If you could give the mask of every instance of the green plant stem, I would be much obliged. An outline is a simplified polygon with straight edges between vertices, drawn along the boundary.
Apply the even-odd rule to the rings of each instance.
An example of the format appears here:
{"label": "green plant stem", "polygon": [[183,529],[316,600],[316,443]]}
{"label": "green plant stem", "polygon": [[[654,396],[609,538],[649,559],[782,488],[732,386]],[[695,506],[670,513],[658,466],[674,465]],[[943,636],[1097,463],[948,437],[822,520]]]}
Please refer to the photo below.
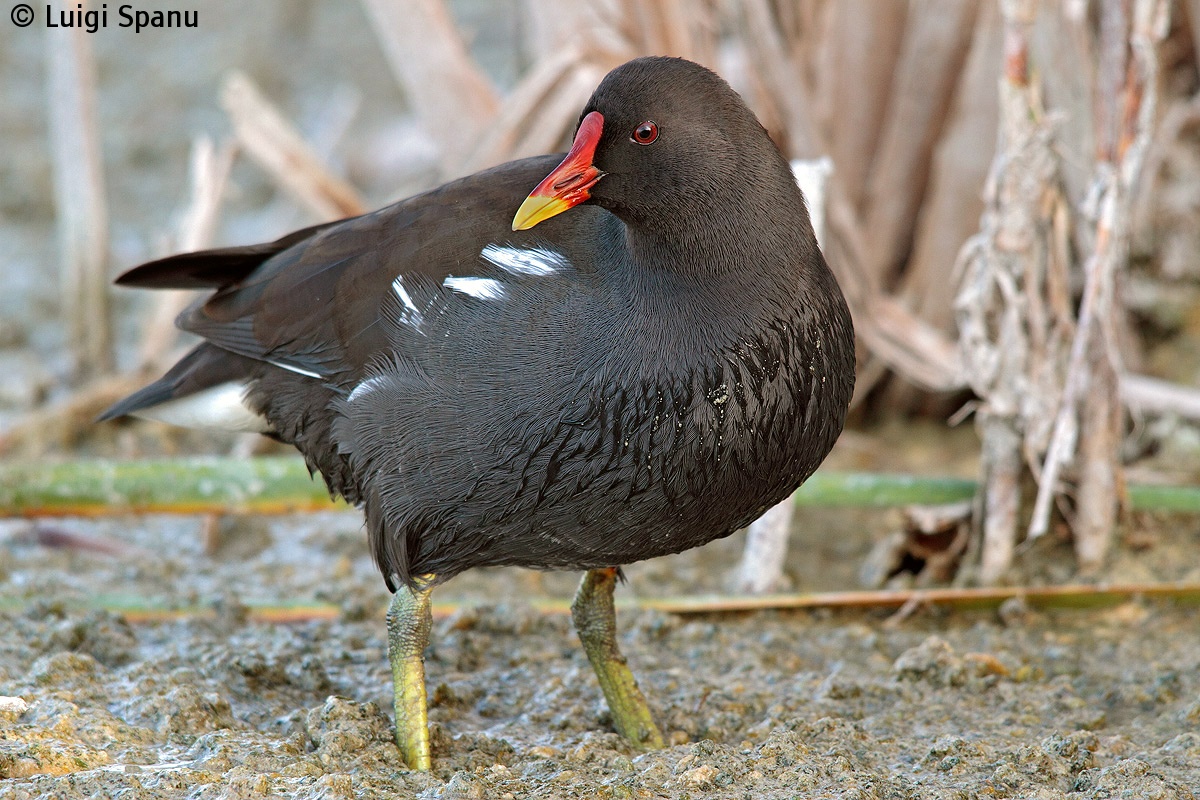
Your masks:
{"label": "green plant stem", "polygon": [[276,514],[323,510],[346,506],[332,503],[322,480],[310,476],[302,459],[290,457],[239,458],[197,457],[129,461],[91,460],[0,464],[0,516],[35,517],[60,516],[103,516],[136,513],[249,513]]}
{"label": "green plant stem", "polygon": [[[130,461],[88,460],[0,464],[0,517],[103,516],[136,513],[248,513],[277,514],[345,508],[345,504],[330,502],[322,480],[310,476],[303,461],[296,457],[268,457],[245,459],[214,457],[192,457]],[[879,508],[913,504],[936,505],[971,499],[977,486],[972,479],[872,473],[828,472],[816,473],[794,496],[797,506]],[[1182,486],[1130,485],[1128,498],[1132,509],[1190,513],[1200,513],[1200,487]]]}

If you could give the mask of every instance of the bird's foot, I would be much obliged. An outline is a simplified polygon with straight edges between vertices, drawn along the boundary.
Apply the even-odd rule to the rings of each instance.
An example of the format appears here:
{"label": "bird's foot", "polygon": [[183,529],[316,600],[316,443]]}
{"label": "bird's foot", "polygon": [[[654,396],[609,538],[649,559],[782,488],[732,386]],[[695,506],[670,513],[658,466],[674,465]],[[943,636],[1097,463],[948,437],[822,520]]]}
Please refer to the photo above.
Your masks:
{"label": "bird's foot", "polygon": [[429,638],[432,623],[430,595],[434,576],[421,576],[416,587],[401,585],[394,594],[387,613],[389,657],[393,676],[395,727],[396,742],[408,767],[419,772],[431,770],[430,738],[428,726],[427,699],[423,653]]}
{"label": "bird's foot", "polygon": [[572,605],[572,615],[580,639],[596,674],[618,732],[638,750],[652,750],[664,747],[663,737],[654,721],[644,696],[617,645],[613,595],[618,573],[616,568],[588,570],[581,582]]}

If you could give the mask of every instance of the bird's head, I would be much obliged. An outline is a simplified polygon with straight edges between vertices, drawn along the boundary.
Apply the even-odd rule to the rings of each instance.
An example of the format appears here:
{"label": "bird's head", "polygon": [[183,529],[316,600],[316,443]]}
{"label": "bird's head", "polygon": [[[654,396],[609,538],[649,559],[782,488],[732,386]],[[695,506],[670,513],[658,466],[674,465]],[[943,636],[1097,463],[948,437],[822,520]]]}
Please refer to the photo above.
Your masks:
{"label": "bird's head", "polygon": [[670,225],[693,209],[708,208],[717,202],[737,204],[740,195],[756,192],[763,170],[787,173],[786,164],[754,115],[723,79],[700,65],[679,58],[650,57],[633,60],[608,73],[582,112],[571,148],[563,161],[532,190],[513,219],[513,230],[526,230],[583,202],[599,205],[636,227],[650,229]]}

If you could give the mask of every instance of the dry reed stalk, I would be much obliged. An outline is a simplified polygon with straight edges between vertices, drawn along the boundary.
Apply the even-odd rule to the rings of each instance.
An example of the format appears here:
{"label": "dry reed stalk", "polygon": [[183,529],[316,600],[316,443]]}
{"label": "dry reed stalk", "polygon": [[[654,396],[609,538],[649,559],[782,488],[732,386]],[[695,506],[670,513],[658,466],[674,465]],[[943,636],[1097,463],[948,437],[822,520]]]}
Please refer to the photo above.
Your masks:
{"label": "dry reed stalk", "polygon": [[1200,389],[1193,387],[1186,387],[1155,378],[1127,373],[1121,376],[1120,389],[1123,403],[1135,413],[1173,414],[1192,420],[1200,420]]}
{"label": "dry reed stalk", "polygon": [[[172,249],[178,252],[189,252],[203,249],[211,245],[215,232],[224,191],[237,148],[232,142],[224,142],[219,150],[208,136],[198,136],[193,142],[190,159],[190,199],[181,221]],[[150,371],[164,367],[178,340],[178,331],[174,323],[176,317],[194,297],[196,293],[185,290],[171,290],[157,294],[151,314],[145,324],[143,342],[140,354],[140,369]]]}
{"label": "dry reed stalk", "polygon": [[857,404],[891,368],[920,386],[933,391],[960,390],[965,384],[958,364],[960,356],[956,343],[943,333],[922,320],[879,286],[876,276],[863,268],[867,235],[840,187],[835,183],[828,189],[829,244],[823,248],[830,266],[838,278],[854,318],[856,336],[872,357],[860,360],[853,404]]}
{"label": "dry reed stalk", "polygon": [[640,598],[635,606],[675,614],[732,613],[771,609],[778,610],[880,608],[931,605],[943,606],[959,610],[996,609],[1006,600],[1019,598],[1034,608],[1084,609],[1102,608],[1126,602],[1150,599],[1159,599],[1191,604],[1200,603],[1200,584],[1181,582],[1098,585],[1067,585],[1036,587],[999,587],[830,592],[752,597],[712,597]]}
{"label": "dry reed stalk", "polygon": [[[794,611],[821,609],[852,611],[898,608],[913,611],[930,605],[960,611],[997,610],[1006,600],[1020,600],[1032,609],[1095,610],[1132,602],[1158,601],[1190,605],[1200,604],[1200,584],[1180,582],[1032,587],[962,588],[832,592],[774,595],[755,597],[703,596],[623,599],[616,602],[619,609],[641,609],[681,615],[730,614],[769,610]],[[81,608],[114,612],[132,624],[215,616],[220,612],[212,606],[184,606],[170,600],[130,595],[100,595],[78,601]],[[338,619],[344,611],[338,605],[309,601],[246,601],[246,619],[253,622],[288,624],[305,621]],[[570,610],[570,599],[548,598],[528,601],[541,614],[567,614]],[[433,617],[443,619],[477,604],[450,601],[432,604]],[[20,601],[0,601],[0,612],[21,608]]]}
{"label": "dry reed stalk", "polygon": [[[286,188],[323,220],[362,213],[366,208],[353,188],[329,172],[290,124],[257,91],[248,80],[236,74],[227,81],[224,100],[241,145]],[[163,366],[152,363],[168,357],[175,339],[172,320],[185,296],[181,293],[164,301],[148,326],[147,343],[141,355],[142,368],[131,374],[98,378],[80,388],[71,398],[28,414],[0,435],[0,452],[42,453],[51,446],[65,447],[92,425],[98,413],[143,383],[145,368]],[[184,250],[201,248],[211,239],[234,148],[230,143],[215,151],[211,146],[198,143],[193,150],[191,203],[180,234],[179,247]]]}
{"label": "dry reed stalk", "polygon": [[970,46],[975,25],[977,3],[972,0],[911,0],[904,40],[894,67],[891,94],[864,193],[862,216],[864,229],[870,230],[864,268],[879,276],[881,285],[892,288],[911,249],[916,220],[923,201],[935,146],[940,138]]}
{"label": "dry reed stalk", "polygon": [[789,44],[775,24],[773,13],[766,0],[746,0],[741,6],[741,21],[745,37],[752,43],[745,48],[759,80],[774,101],[773,105],[781,117],[783,130],[776,133],[777,140],[791,157],[816,158],[828,152],[822,145],[811,113],[812,99],[806,83],[800,79],[801,70]]}
{"label": "dry reed stalk", "polygon": [[638,36],[630,22],[631,16],[627,6],[637,0],[557,0],[553,14],[546,14],[544,0],[519,0],[522,26],[522,50],[531,63],[536,64],[562,48],[573,47],[585,52],[584,58],[609,62],[614,66],[638,54],[631,44],[631,37]]}
{"label": "dry reed stalk", "polygon": [[[894,247],[881,249],[879,232],[871,227],[886,210],[882,197],[876,211],[868,191],[880,194],[883,183],[900,183],[907,211],[896,218],[913,216],[922,196],[932,144],[943,123],[941,112],[952,93],[927,91],[928,78],[919,74],[929,59],[960,63],[973,38],[974,5],[960,3],[948,18],[910,13],[910,3],[807,2],[803,8],[760,0],[742,6],[738,20],[758,82],[767,87],[787,130],[777,138],[807,152],[831,154],[839,168],[829,198],[831,241],[826,253],[847,295],[866,357],[861,360],[855,400],[862,399],[891,368],[922,387],[941,391],[962,387],[953,340],[924,321],[887,293],[888,271],[878,265],[900,263],[911,244],[911,236],[892,236]],[[947,68],[941,80],[953,88],[957,71]],[[915,135],[909,128],[916,120],[925,132]],[[896,232],[912,228],[909,222],[891,226]]]}
{"label": "dry reed stalk", "polygon": [[[1119,452],[1121,437],[1121,369],[1116,331],[1120,328],[1119,275],[1127,258],[1132,199],[1153,124],[1155,81],[1155,44],[1165,32],[1166,0],[1134,0],[1136,23],[1123,18],[1119,2],[1102,7],[1099,43],[1081,49],[1099,54],[1094,110],[1096,151],[1090,198],[1083,210],[1091,225],[1071,224],[1063,158],[1058,146],[1061,125],[1042,114],[1038,87],[1029,82],[1030,32],[1037,10],[1036,0],[1007,0],[1001,4],[1006,26],[1005,78],[1001,85],[1001,151],[994,162],[980,234],[966,245],[960,258],[961,283],[956,304],[964,366],[972,387],[984,400],[978,419],[983,445],[983,492],[985,511],[978,580],[986,584],[1000,580],[1011,564],[1017,540],[1022,452],[1039,485],[1026,537],[1034,540],[1048,531],[1052,504],[1070,491],[1062,476],[1072,476],[1076,511],[1070,520],[1082,573],[1096,572],[1107,554],[1124,489]],[[1086,245],[1082,259],[1083,292],[1077,313],[1071,297],[1072,242]],[[1182,400],[1168,393],[1154,392],[1153,401]]]}
{"label": "dry reed stalk", "polygon": [[788,548],[788,541],[794,517],[794,505],[790,497],[769,509],[749,526],[740,561],[732,577],[734,591],[739,594],[754,595],[764,595],[782,590],[784,581],[784,565]]}
{"label": "dry reed stalk", "polygon": [[[1200,0],[1180,0],[1179,5],[1180,12],[1182,10],[1183,22],[1189,27],[1193,47],[1200,47]],[[1200,52],[1196,52],[1197,57],[1200,58]]]}
{"label": "dry reed stalk", "polygon": [[234,72],[226,78],[221,95],[221,103],[229,117],[240,145],[279,184],[321,221],[365,213],[366,207],[354,188],[329,170],[295,128],[262,94],[246,75]]}
{"label": "dry reed stalk", "polygon": [[937,391],[958,390],[965,385],[958,365],[959,353],[956,344],[945,335],[923,321],[882,290],[878,283],[878,276],[864,269],[867,235],[840,184],[833,179],[826,193],[828,240],[823,247],[828,263],[838,278],[852,313],[857,338],[875,358],[859,363],[853,404],[857,404],[890,367],[922,387]]}
{"label": "dry reed stalk", "polygon": [[[979,566],[976,577],[981,584],[990,585],[998,583],[1012,565],[1017,543],[1018,517],[1021,501],[1021,479],[1023,463],[1021,457],[1022,437],[1012,418],[988,413],[979,414],[979,429],[982,446],[981,469],[982,518],[976,521],[981,533],[978,552]],[[969,573],[963,572],[964,577],[970,577]]]}
{"label": "dry reed stalk", "polygon": [[19,453],[26,456],[40,455],[51,449],[65,450],[75,445],[82,432],[92,427],[97,416],[106,408],[145,383],[141,375],[98,376],[74,391],[67,397],[50,405],[31,411],[5,430],[0,432],[0,455]]}
{"label": "dry reed stalk", "polygon": [[908,1],[880,3],[876,0],[827,0],[816,15],[820,29],[815,35],[797,42],[803,60],[814,65],[815,81],[813,114],[818,122],[822,144],[837,166],[838,176],[836,185],[844,196],[857,226],[881,133],[885,127],[894,70],[906,34],[909,5]]}
{"label": "dry reed stalk", "polygon": [[1066,293],[1068,261],[1055,244],[1064,237],[1066,204],[1060,186],[1055,126],[1042,112],[1029,72],[1029,38],[1037,7],[1036,0],[1005,0],[1001,5],[1004,28],[1004,68],[1000,88],[1000,144],[985,191],[985,209],[978,234],[964,245],[956,270],[960,277],[955,304],[964,377],[982,401],[976,418],[982,441],[980,520],[977,581],[988,585],[1000,580],[1011,565],[1016,546],[1023,454],[1030,459],[1045,451],[1048,427],[1062,391],[1060,376],[1073,320]]}
{"label": "dry reed stalk", "polygon": [[904,376],[918,385],[936,391],[949,391],[962,388],[963,384],[959,367],[961,355],[959,347],[941,332],[908,310],[894,297],[881,293],[871,298],[866,311],[870,321],[865,334],[866,341],[887,364],[899,369]]}
{"label": "dry reed stalk", "polygon": [[47,31],[48,99],[59,247],[61,288],[64,299],[62,314],[67,328],[73,378],[78,382],[110,371],[114,362],[108,295],[108,223],[102,151],[96,112],[95,67],[89,34],[78,28]]}
{"label": "dry reed stalk", "polygon": [[621,40],[621,49],[629,53],[629,57],[647,54],[678,56],[711,66],[716,58],[719,27],[716,5],[712,0],[616,0],[600,15],[604,22]]}
{"label": "dry reed stalk", "polygon": [[[572,43],[560,48],[556,48],[547,56],[537,61],[505,99],[481,140],[465,161],[466,171],[472,171],[487,168],[515,155],[523,135],[532,120],[537,117],[542,103],[575,69],[575,65],[584,59],[584,51],[578,44]],[[567,131],[556,131],[556,136],[563,136]]]}
{"label": "dry reed stalk", "polygon": [[[963,243],[977,231],[983,208],[982,191],[994,152],[999,110],[996,68],[1002,59],[1003,30],[997,5],[989,2],[979,9],[970,47],[941,134],[933,151],[927,188],[915,224],[913,247],[899,281],[897,293],[906,307],[938,331],[953,336],[954,282],[946,278],[947,265],[953,264]],[[887,404],[903,408],[912,407],[916,397],[901,391],[899,381],[888,387]]]}
{"label": "dry reed stalk", "polygon": [[1092,251],[1086,263],[1084,288],[1063,394],[1039,482],[1039,490],[1028,535],[1032,540],[1047,532],[1050,500],[1059,490],[1058,477],[1066,467],[1075,464],[1077,509],[1073,525],[1077,558],[1082,572],[1093,573],[1101,567],[1110,547],[1119,507],[1125,494],[1119,450],[1121,431],[1120,400],[1120,357],[1116,333],[1120,313],[1119,276],[1127,264],[1134,189],[1138,184],[1154,124],[1158,87],[1157,45],[1168,31],[1170,7],[1166,0],[1133,0],[1130,19],[1123,4],[1111,3],[1101,6],[1100,43],[1101,63],[1096,108],[1097,163],[1094,174],[1095,219]]}
{"label": "dry reed stalk", "polygon": [[640,50],[696,60],[698,56],[693,51],[689,22],[685,6],[693,5],[685,0],[651,0],[647,2],[628,3],[626,8],[630,21],[630,28],[640,34],[638,44]]}
{"label": "dry reed stalk", "polygon": [[[927,362],[934,359],[951,368],[955,359],[937,359],[938,347],[928,334],[949,332],[949,283],[944,274],[963,241],[976,229],[981,204],[962,200],[979,194],[991,152],[979,142],[989,142],[995,124],[980,137],[978,127],[990,120],[957,113],[986,100],[994,83],[994,65],[987,62],[987,41],[976,2],[955,2],[931,14],[928,2],[909,2],[901,38],[886,73],[891,80],[869,158],[870,169],[861,176],[865,182],[858,190],[859,225],[868,232],[860,269],[871,276],[902,326],[881,326],[887,350],[871,350],[907,382],[890,381],[883,401],[889,406],[910,407],[921,389],[951,390],[954,381],[930,376]],[[860,392],[871,391],[884,373],[877,368],[867,375]],[[952,160],[949,167],[937,172],[938,156]],[[942,313],[916,310],[925,304],[942,309]],[[957,152],[947,153],[944,149],[969,139]],[[983,81],[986,89],[980,93],[970,80]],[[971,75],[964,68],[969,62],[979,65]],[[929,252],[934,243],[940,244],[940,252]],[[936,261],[922,263],[916,256]]]}
{"label": "dry reed stalk", "polygon": [[426,126],[433,140],[440,146],[443,177],[448,179],[463,174],[464,159],[474,151],[500,109],[500,99],[490,81],[474,61],[442,0],[361,0],[394,75],[404,91],[418,117]]}
{"label": "dry reed stalk", "polygon": [[[329,497],[322,483],[314,480],[299,456],[265,456],[260,458],[199,456],[137,460],[98,459],[69,461],[7,460],[0,462],[0,515],[12,517],[107,516],[135,513],[195,514],[235,512],[270,514],[330,508]],[[928,506],[961,503],[974,497],[978,484],[970,479],[897,474],[851,473],[829,471],[816,473],[791,497],[796,506],[830,508],[886,508],[918,504]],[[1129,486],[1130,509],[1200,515],[1200,487],[1188,485],[1136,484]]]}
{"label": "dry reed stalk", "polygon": [[603,77],[607,69],[585,61],[570,67],[558,83],[544,95],[529,116],[523,134],[519,133],[512,146],[511,157],[516,158],[561,150],[570,139],[579,117],[579,109],[584,106],[595,87]]}
{"label": "dry reed stalk", "polygon": [[[1173,148],[1181,139],[1187,130],[1200,124],[1200,95],[1193,95],[1187,102],[1176,103],[1167,108],[1158,123],[1154,141],[1148,149],[1140,184],[1135,194],[1135,202],[1133,230],[1150,240],[1141,249],[1152,250],[1156,244],[1153,218],[1158,196],[1158,182]],[[1178,280],[1182,277],[1176,265],[1173,269],[1164,264],[1165,277]],[[1196,0],[1199,7],[1200,0]]]}

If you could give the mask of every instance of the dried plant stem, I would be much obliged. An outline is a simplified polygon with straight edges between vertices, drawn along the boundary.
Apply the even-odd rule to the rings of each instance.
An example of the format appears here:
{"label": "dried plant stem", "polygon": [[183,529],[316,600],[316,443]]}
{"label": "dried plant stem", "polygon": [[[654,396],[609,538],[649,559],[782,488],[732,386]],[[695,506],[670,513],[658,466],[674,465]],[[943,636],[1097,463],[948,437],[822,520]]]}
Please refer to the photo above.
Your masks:
{"label": "dried plant stem", "polygon": [[1120,388],[1124,404],[1132,410],[1143,413],[1171,413],[1193,420],[1200,420],[1200,389],[1178,385],[1160,379],[1127,373],[1122,375]]}
{"label": "dried plant stem", "polygon": [[[186,291],[162,292],[146,325],[139,367],[128,374],[98,377],[81,386],[69,397],[53,405],[35,410],[0,434],[0,452],[40,452],[52,446],[64,449],[93,424],[98,413],[145,382],[144,376],[148,372],[165,368],[178,336],[173,319],[194,294]],[[193,145],[191,166],[191,199],[182,221],[178,241],[179,250],[201,249],[211,242],[227,177],[236,149],[232,142],[216,148],[208,138],[201,137]]]}
{"label": "dried plant stem", "polygon": [[1021,436],[1011,423],[1010,419],[991,414],[982,414],[979,422],[982,444],[983,481],[981,488],[984,498],[982,526],[982,545],[980,553],[979,581],[987,585],[997,582],[1011,566],[1015,550],[1019,507],[1021,502],[1020,481],[1023,463],[1020,456]]}
{"label": "dried plant stem", "polygon": [[[526,73],[507,98],[494,119],[466,161],[466,168],[470,170],[483,169],[509,158],[531,155],[520,150],[524,132],[538,113],[544,98],[557,89],[583,58],[583,51],[574,43],[552,52],[538,61]],[[560,120],[554,135],[561,135],[569,124]],[[557,147],[557,140],[550,147]]]}
{"label": "dried plant stem", "polygon": [[[183,252],[199,250],[211,245],[215,231],[224,190],[236,151],[233,142],[225,142],[218,150],[209,136],[199,136],[193,143],[190,162],[191,196],[182,220],[174,249]],[[142,369],[147,371],[165,367],[164,362],[171,354],[179,335],[173,321],[195,295],[186,289],[157,293],[153,310],[145,325],[145,332],[139,360]]]}
{"label": "dried plant stem", "polygon": [[140,461],[112,461],[100,460],[57,463],[0,464],[0,515],[37,516],[102,516],[117,513],[177,513],[188,514],[212,512],[257,513],[285,513],[333,509],[324,485],[310,476],[301,458],[265,458],[251,459],[194,457],[183,459],[160,459]]}
{"label": "dried plant stem", "polygon": [[[1132,201],[1153,124],[1156,78],[1155,44],[1166,33],[1166,0],[1136,0],[1101,4],[1092,111],[1096,157],[1090,194],[1080,217],[1093,225],[1076,224],[1073,237],[1083,262],[1071,256],[1072,227],[1062,183],[1056,124],[1042,114],[1037,90],[1029,76],[1029,31],[1036,7],[1036,0],[1005,0],[1000,4],[1005,23],[1005,62],[1001,93],[1001,146],[987,189],[988,202],[980,232],[960,255],[962,280],[956,305],[966,376],[984,401],[980,413],[986,518],[978,580],[986,584],[999,580],[1011,562],[1018,535],[1020,455],[1028,462],[1039,485],[1026,537],[1031,540],[1047,533],[1053,503],[1073,491],[1075,512],[1069,516],[1081,572],[1096,572],[1108,551],[1124,491],[1119,451],[1122,419],[1121,368],[1116,331],[1120,329],[1119,275],[1127,261]],[[1082,274],[1083,288],[1077,313],[1072,307],[1069,276],[1072,262]],[[1142,401],[1186,403],[1188,397],[1157,391]],[[1132,8],[1136,22],[1124,16]]]}
{"label": "dried plant stem", "polygon": [[328,169],[291,123],[267,100],[247,76],[234,72],[226,78],[221,97],[222,104],[230,118],[239,142],[248,154],[283,187],[321,220],[335,219],[363,213],[367,208],[354,188]]}
{"label": "dried plant stem", "polygon": [[95,107],[95,67],[88,33],[78,28],[48,30],[46,40],[49,74],[49,106],[63,301],[62,316],[66,323],[74,378],[82,380],[109,372],[114,364],[108,298],[108,225],[102,154]]}
{"label": "dried plant stem", "polygon": [[981,532],[977,580],[985,585],[999,581],[1011,565],[1017,544],[1023,452],[1040,452],[1044,446],[1048,417],[1060,392],[1057,376],[1063,360],[1063,332],[1071,326],[1070,310],[1056,287],[1066,284],[1067,263],[1054,245],[1066,223],[1058,177],[1058,160],[1054,146],[1054,129],[1044,118],[1028,76],[1029,33],[1036,8],[1034,0],[1008,0],[1001,4],[1004,28],[1004,59],[1000,90],[1000,143],[985,190],[985,209],[978,234],[962,249],[957,270],[961,277],[955,305],[965,377],[982,400],[976,419],[982,441]]}
{"label": "dried plant stem", "polygon": [[1051,498],[1060,491],[1059,476],[1068,464],[1076,464],[1077,508],[1073,524],[1078,562],[1083,573],[1098,571],[1108,551],[1124,490],[1120,456],[1120,369],[1116,335],[1121,311],[1118,276],[1127,264],[1134,189],[1138,184],[1153,128],[1158,89],[1156,44],[1167,34],[1170,8],[1166,0],[1133,0],[1133,19],[1125,18],[1123,3],[1104,4],[1101,11],[1101,50],[1104,68],[1100,70],[1096,116],[1097,166],[1093,186],[1097,209],[1093,250],[1086,263],[1084,290],[1062,398],[1039,480],[1039,490],[1028,535],[1033,540],[1047,531]]}
{"label": "dried plant stem", "polygon": [[394,74],[417,114],[441,148],[441,162],[446,178],[463,174],[463,161],[473,150],[500,108],[499,96],[490,81],[474,61],[442,0],[361,0]]}
{"label": "dried plant stem", "polygon": [[961,610],[995,609],[1006,600],[1020,598],[1034,608],[1088,609],[1108,607],[1138,599],[1160,598],[1189,604],[1200,603],[1200,583],[1152,583],[1148,584],[1092,585],[1064,585],[1060,586],[917,589],[905,591],[862,591],[780,595],[759,597],[687,597],[654,599],[648,598],[638,599],[638,607],[679,614],[744,612],[764,609],[853,608],[879,608],[934,605]]}
{"label": "dried plant stem", "polygon": [[588,97],[604,75],[604,70],[586,62],[574,65],[566,71],[561,80],[541,97],[521,126],[512,146],[513,155],[519,157],[541,154],[559,149],[564,138],[568,136],[577,121],[580,107],[586,103]]}
{"label": "dried plant stem", "polygon": [[748,38],[752,44],[746,48],[759,78],[779,107],[779,112],[783,118],[786,151],[793,155],[814,158],[828,151],[821,146],[815,127],[816,122],[810,110],[813,106],[809,89],[804,82],[796,79],[801,70],[789,51],[788,43],[774,23],[772,11],[767,0],[747,0],[739,6]]}
{"label": "dried plant stem", "polygon": [[93,426],[97,415],[122,397],[139,388],[144,382],[140,376],[124,374],[113,376],[100,376],[79,387],[68,396],[51,405],[33,410],[0,433],[0,455],[16,453],[41,453],[52,447],[61,450],[74,446],[83,431]]}
{"label": "dried plant stem", "polygon": [[[1149,600],[1191,605],[1200,604],[1200,584],[1182,582],[1099,585],[1062,585],[1058,586],[930,589],[805,593],[754,597],[740,596],[644,597],[633,600],[617,599],[617,609],[643,609],[682,615],[743,613],[765,610],[803,610],[812,609],[869,610],[934,606],[960,611],[994,610],[1007,600],[1020,599],[1033,609],[1096,610],[1131,602]],[[132,624],[216,616],[220,611],[212,606],[182,605],[175,601],[132,595],[99,595],[64,605],[119,614]],[[338,605],[307,601],[244,600],[247,619],[254,622],[286,624],[305,621],[338,619],[344,613]],[[570,614],[570,600],[549,598],[532,600],[528,604],[543,614]],[[449,602],[432,604],[432,616],[441,619],[478,604]],[[0,611],[14,611],[26,606],[25,600],[0,598]]]}
{"label": "dried plant stem", "polygon": [[778,591],[782,588],[784,567],[795,505],[789,497],[769,509],[749,526],[741,558],[734,577],[734,585],[737,592],[744,594],[761,595]]}

